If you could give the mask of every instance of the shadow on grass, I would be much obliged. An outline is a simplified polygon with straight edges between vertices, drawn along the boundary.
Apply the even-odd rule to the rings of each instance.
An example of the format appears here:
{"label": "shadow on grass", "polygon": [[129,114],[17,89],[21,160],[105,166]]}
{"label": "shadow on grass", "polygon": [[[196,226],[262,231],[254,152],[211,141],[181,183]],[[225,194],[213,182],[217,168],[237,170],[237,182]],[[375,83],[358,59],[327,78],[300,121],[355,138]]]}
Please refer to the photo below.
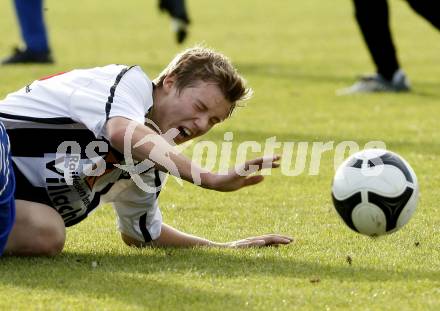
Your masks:
{"label": "shadow on grass", "polygon": [[[189,260],[188,255],[182,256],[176,252],[172,257],[165,255],[157,255],[149,256],[144,254],[128,255],[103,255],[64,253],[54,258],[34,258],[8,257],[0,258],[0,286],[6,286],[23,289],[30,292],[29,299],[38,299],[43,291],[51,295],[57,294],[72,297],[68,303],[75,303],[75,300],[83,301],[87,297],[110,303],[114,301],[121,302],[128,307],[133,306],[155,310],[164,309],[163,303],[172,308],[177,308],[182,305],[196,309],[203,309],[207,302],[211,305],[230,306],[245,305],[245,301],[240,296],[198,286],[197,281],[189,284],[187,274],[191,269],[202,262],[206,257],[189,264],[193,260]],[[89,302],[90,311],[94,309],[93,302]],[[173,259],[164,262],[164,257]],[[37,291],[36,296],[32,296],[32,291]],[[53,305],[57,305],[56,300]]]}
{"label": "shadow on grass", "polygon": [[[111,299],[125,304],[152,308],[161,307],[164,301],[169,305],[181,306],[202,307],[207,303],[224,307],[245,305],[247,295],[224,293],[228,285],[227,280],[261,278],[268,282],[274,277],[291,278],[297,281],[303,279],[306,284],[310,284],[312,278],[319,277],[323,282],[327,279],[352,282],[367,281],[373,283],[391,281],[398,281],[410,282],[424,280],[440,282],[440,270],[417,270],[412,267],[404,270],[389,270],[379,267],[361,267],[343,262],[338,266],[277,256],[276,249],[266,249],[259,252],[254,250],[188,249],[156,249],[145,252],[141,251],[128,254],[104,254],[66,253],[54,258],[27,258],[7,257],[0,259],[0,285],[29,290],[56,292],[81,299],[86,296],[98,299]],[[93,267],[95,261],[97,265]]]}
{"label": "shadow on grass", "polygon": [[[277,248],[241,250],[207,249],[200,248],[188,249],[172,249],[150,249],[147,254],[136,250],[130,254],[98,254],[67,252],[53,258],[4,257],[0,261],[0,284],[13,282],[15,285],[30,282],[24,277],[32,267],[32,273],[48,272],[55,277],[62,278],[67,268],[72,272],[77,271],[90,271],[96,276],[100,274],[117,273],[146,275],[159,272],[174,274],[184,274],[191,272],[201,275],[209,275],[219,277],[226,277],[261,276],[259,275],[278,277],[307,278],[317,275],[322,277],[341,280],[368,281],[376,282],[409,280],[407,281],[428,280],[440,282],[440,270],[414,270],[412,266],[405,270],[400,269],[391,271],[383,268],[362,267],[341,262],[341,266],[334,266],[301,260],[285,255],[277,255]],[[74,272],[72,281],[81,281],[83,275],[79,274],[76,278]],[[8,266],[13,267],[13,272],[4,270]],[[96,267],[91,266],[93,262],[97,263]],[[122,284],[127,281],[120,280]]]}

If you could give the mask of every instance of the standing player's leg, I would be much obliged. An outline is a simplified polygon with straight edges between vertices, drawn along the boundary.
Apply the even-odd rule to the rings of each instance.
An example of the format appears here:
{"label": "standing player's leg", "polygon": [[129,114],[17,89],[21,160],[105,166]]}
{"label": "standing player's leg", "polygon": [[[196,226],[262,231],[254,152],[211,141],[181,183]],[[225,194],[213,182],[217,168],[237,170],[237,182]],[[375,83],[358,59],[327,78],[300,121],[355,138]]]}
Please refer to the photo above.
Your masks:
{"label": "standing player's leg", "polygon": [[43,0],[15,0],[14,3],[23,39],[26,45],[26,49],[33,52],[44,53],[49,52],[49,48],[46,28],[43,15]]}
{"label": "standing player's leg", "polygon": [[440,13],[438,0],[407,0],[407,1],[414,10],[419,14],[426,19],[434,26],[439,30],[440,30]]}
{"label": "standing player's leg", "polygon": [[391,80],[394,74],[399,68],[395,47],[393,43],[389,22],[389,12],[387,0],[353,0],[355,11],[355,17],[371,56],[376,66],[377,72],[383,76],[387,80]]}
{"label": "standing player's leg", "polygon": [[187,35],[187,29],[190,22],[189,16],[186,7],[185,0],[159,0],[159,8],[169,13],[172,19],[173,23],[173,27],[176,34],[176,39],[178,43],[182,43],[186,39]]}
{"label": "standing player's leg", "polygon": [[406,91],[410,89],[409,82],[404,73],[400,68],[395,47],[393,41],[389,23],[389,12],[387,0],[353,0],[355,11],[355,17],[363,37],[376,68],[376,74],[363,77],[356,83],[350,87],[338,91],[338,95],[366,92],[383,92]]}
{"label": "standing player's leg", "polygon": [[43,0],[14,0],[15,9],[22,37],[25,44],[25,50],[18,49],[9,57],[3,60],[2,63],[4,65],[20,63],[53,63],[49,46],[46,26],[44,21]]}

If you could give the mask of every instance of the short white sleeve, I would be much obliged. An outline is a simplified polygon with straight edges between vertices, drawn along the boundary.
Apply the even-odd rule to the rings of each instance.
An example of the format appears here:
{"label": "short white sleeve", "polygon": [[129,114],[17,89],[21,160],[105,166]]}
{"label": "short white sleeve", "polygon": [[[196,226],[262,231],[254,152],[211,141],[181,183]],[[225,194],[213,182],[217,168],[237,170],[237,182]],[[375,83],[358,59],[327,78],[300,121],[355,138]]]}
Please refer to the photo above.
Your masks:
{"label": "short white sleeve", "polygon": [[94,133],[96,137],[106,137],[105,130],[105,125],[108,119],[116,116],[120,116],[143,124],[147,113],[153,103],[152,94],[153,89],[151,80],[145,74],[138,66],[130,67],[114,65],[104,67],[100,72],[95,72],[90,77],[88,85],[77,89],[71,96],[70,107],[70,112],[74,120],[85,125],[90,130]]}
{"label": "short white sleeve", "polygon": [[[156,239],[160,236],[162,223],[162,216],[158,205],[158,201],[155,193],[146,193],[141,189],[131,180],[121,180],[114,184],[109,193],[103,197],[104,200],[111,202],[116,213],[118,230],[123,233],[137,240],[142,241],[149,242]],[[142,174],[141,176],[145,183],[151,187],[157,182],[153,169],[151,173]]]}

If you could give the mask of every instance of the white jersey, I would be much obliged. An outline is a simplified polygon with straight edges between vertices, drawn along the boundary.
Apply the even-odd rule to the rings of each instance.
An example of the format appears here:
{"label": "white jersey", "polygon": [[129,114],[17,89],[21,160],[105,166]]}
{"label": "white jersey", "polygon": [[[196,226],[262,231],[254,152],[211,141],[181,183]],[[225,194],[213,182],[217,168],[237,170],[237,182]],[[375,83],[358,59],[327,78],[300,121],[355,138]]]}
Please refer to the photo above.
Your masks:
{"label": "white jersey", "polygon": [[[125,173],[113,165],[123,163],[123,155],[109,145],[105,125],[110,118],[118,116],[127,118],[143,124],[147,113],[153,103],[153,83],[138,66],[109,65],[104,67],[76,70],[55,75],[35,81],[16,92],[10,94],[0,102],[0,120],[5,126],[10,137],[12,158],[17,181],[16,199],[22,199],[51,205],[63,218],[66,226],[74,225],[83,219],[100,204],[102,195],[106,194],[105,200],[113,203],[118,216],[119,230],[135,239],[148,241],[156,238],[160,235],[161,215],[157,202],[158,193],[146,193],[136,187]],[[146,184],[157,188],[161,185],[164,175],[152,168],[141,176]],[[85,173],[85,167],[91,168],[96,167],[98,158],[105,161],[105,170],[98,177]]]}

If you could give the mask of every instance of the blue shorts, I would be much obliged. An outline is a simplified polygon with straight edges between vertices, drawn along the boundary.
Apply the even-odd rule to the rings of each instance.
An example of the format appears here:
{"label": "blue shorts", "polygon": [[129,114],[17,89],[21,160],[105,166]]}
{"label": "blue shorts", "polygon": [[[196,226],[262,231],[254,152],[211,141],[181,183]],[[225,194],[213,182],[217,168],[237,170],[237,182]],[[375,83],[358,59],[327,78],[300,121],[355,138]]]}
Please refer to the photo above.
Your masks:
{"label": "blue shorts", "polygon": [[5,129],[2,123],[0,121],[0,256],[1,256],[14,223],[15,217],[15,200],[14,196],[15,188],[15,180],[12,165],[12,160],[10,154],[10,146],[8,137]]}

